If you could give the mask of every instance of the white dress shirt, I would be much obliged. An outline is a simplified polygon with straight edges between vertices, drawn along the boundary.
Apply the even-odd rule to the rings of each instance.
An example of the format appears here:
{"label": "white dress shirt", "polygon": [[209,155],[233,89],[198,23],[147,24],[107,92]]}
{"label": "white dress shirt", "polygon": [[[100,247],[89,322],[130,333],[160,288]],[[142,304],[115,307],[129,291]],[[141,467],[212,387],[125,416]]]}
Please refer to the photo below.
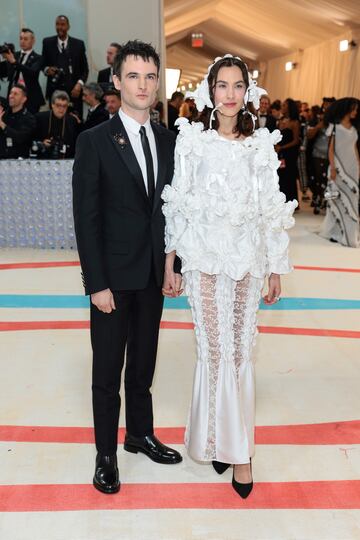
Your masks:
{"label": "white dress shirt", "polygon": [[[25,51],[21,50],[19,60],[21,59],[21,55],[25,54],[24,55],[21,64],[25,64],[26,63],[29,56],[32,52],[33,49],[29,49],[31,50]],[[25,82],[23,75],[23,74],[20,70],[17,83],[22,85],[26,87]]]}
{"label": "white dress shirt", "polygon": [[58,36],[57,43],[59,52],[62,52],[62,44],[64,44],[64,48],[66,49],[68,45],[68,35],[65,40],[61,40]]}
{"label": "white dress shirt", "polygon": [[155,137],[150,122],[150,116],[144,124],[140,124],[136,120],[129,116],[120,108],[119,111],[119,115],[124,125],[124,127],[127,133],[133,150],[140,167],[144,181],[146,192],[148,191],[147,177],[146,162],[141,141],[140,132],[140,127],[144,125],[148,139],[153,160],[155,187],[156,185],[158,170],[158,165],[156,145]]}

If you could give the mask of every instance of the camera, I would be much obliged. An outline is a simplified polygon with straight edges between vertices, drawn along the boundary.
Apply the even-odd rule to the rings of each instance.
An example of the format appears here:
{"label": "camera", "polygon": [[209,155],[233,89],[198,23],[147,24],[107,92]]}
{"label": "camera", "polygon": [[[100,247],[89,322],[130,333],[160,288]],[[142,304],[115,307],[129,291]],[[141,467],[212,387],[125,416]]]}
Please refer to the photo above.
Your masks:
{"label": "camera", "polygon": [[3,45],[0,45],[0,54],[8,53],[12,52],[14,55],[15,51],[15,47],[14,44],[5,42]]}
{"label": "camera", "polygon": [[51,80],[52,84],[58,84],[59,82],[63,77],[65,73],[64,69],[62,68],[56,68],[56,72],[55,73],[52,77]]}
{"label": "camera", "polygon": [[29,157],[33,159],[52,159],[56,160],[63,159],[66,154],[67,147],[62,140],[52,138],[49,146],[40,141],[33,140],[31,147]]}

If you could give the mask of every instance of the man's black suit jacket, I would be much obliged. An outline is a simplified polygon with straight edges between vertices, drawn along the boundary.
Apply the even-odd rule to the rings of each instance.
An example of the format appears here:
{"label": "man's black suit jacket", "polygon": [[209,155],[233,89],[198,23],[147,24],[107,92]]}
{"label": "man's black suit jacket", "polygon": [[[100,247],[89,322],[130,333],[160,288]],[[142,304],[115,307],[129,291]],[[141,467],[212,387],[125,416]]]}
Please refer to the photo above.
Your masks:
{"label": "man's black suit jacket", "polygon": [[98,73],[98,77],[97,82],[100,83],[108,83],[112,82],[110,80],[111,69],[110,67],[99,71]]}
{"label": "man's black suit jacket", "polygon": [[105,121],[109,120],[109,113],[103,104],[99,104],[94,111],[91,112],[83,124],[81,130],[83,131],[94,127],[100,124]]}
{"label": "man's black suit jacket", "polygon": [[[69,36],[66,52],[71,64],[70,83],[65,89],[68,92],[70,92],[79,79],[85,83],[88,77],[89,71],[84,42],[82,40],[75,38]],[[61,54],[58,49],[58,37],[56,34],[55,36],[44,38],[42,54],[43,58],[43,67],[55,66],[59,66],[59,55]],[[61,84],[61,80],[56,84],[51,81],[52,77],[47,77],[46,96],[47,98],[51,97],[54,90],[59,89],[63,89],[63,85]]]}
{"label": "man's black suit jacket", "polygon": [[165,260],[164,245],[164,233],[165,223],[162,207],[161,194],[165,185],[171,183],[174,169],[174,155],[175,135],[163,127],[152,123],[156,143],[158,162],[158,172],[153,209],[150,205],[141,171],[124,127],[117,113],[111,120],[81,133],[77,140],[75,160],[73,170],[73,200],[75,229],[86,294],[90,294],[109,288],[113,290],[131,290],[142,289],[147,286],[152,265],[158,287],[162,284]]}
{"label": "man's black suit jacket", "polygon": [[20,72],[22,72],[27,92],[27,98],[26,108],[31,112],[37,112],[41,106],[45,103],[44,97],[39,82],[39,74],[42,67],[42,56],[33,51],[29,55],[25,63],[24,64],[20,64],[21,51],[17,51],[15,54],[16,63],[12,64],[9,62],[0,62],[0,77],[7,77],[9,82],[7,95],[9,95],[12,86],[18,82]]}

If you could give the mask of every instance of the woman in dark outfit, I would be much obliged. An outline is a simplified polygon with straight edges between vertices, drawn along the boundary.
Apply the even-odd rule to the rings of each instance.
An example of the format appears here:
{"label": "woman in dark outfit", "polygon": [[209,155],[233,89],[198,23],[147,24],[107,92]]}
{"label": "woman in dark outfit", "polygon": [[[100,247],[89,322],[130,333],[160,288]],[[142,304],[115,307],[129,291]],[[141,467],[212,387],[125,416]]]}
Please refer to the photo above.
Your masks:
{"label": "woman in dark outfit", "polygon": [[283,103],[282,110],[283,116],[279,121],[278,129],[281,131],[282,139],[276,148],[281,165],[278,171],[280,189],[286,196],[286,201],[295,199],[298,200],[297,179],[298,174],[297,163],[300,141],[300,126],[298,109],[294,100],[289,98]]}

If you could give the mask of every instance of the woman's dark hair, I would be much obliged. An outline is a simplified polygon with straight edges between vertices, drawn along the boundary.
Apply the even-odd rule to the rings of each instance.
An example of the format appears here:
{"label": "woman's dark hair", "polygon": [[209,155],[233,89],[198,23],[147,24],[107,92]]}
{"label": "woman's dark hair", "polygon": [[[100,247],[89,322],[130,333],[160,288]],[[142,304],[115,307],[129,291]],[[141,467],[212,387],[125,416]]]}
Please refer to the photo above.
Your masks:
{"label": "woman's dark hair", "polygon": [[[359,101],[355,98],[347,97],[335,101],[329,106],[324,115],[324,123],[327,127],[330,123],[336,124],[341,122],[345,116],[351,112],[355,107],[359,105]],[[357,124],[359,116],[359,110],[358,113],[357,118],[351,120],[353,124]]]}
{"label": "woman's dark hair", "polygon": [[[231,67],[236,66],[241,70],[246,88],[247,89],[249,85],[249,78],[246,64],[242,61],[233,57],[228,57],[220,60],[213,65],[208,76],[208,81],[210,98],[215,107],[214,96],[214,92],[219,70],[223,67]],[[250,112],[255,114],[255,110],[252,103],[248,103],[245,107],[239,111],[236,125],[233,132],[237,134],[237,138],[241,135],[250,136],[254,131],[254,124]],[[216,131],[219,127],[219,123],[216,112],[213,126],[209,126],[212,109],[207,107],[206,106],[200,115],[199,121],[203,123],[205,129],[209,129],[213,127]]]}
{"label": "woman's dark hair", "polygon": [[287,98],[285,101],[286,104],[287,102],[288,112],[288,118],[291,120],[299,120],[299,111],[297,103],[292,99],[291,98]]}
{"label": "woman's dark hair", "polygon": [[120,80],[121,76],[121,71],[122,65],[125,60],[129,56],[141,57],[144,61],[149,61],[150,58],[152,58],[156,66],[157,70],[157,75],[159,74],[160,66],[160,58],[158,54],[152,45],[138,40],[129,41],[122,46],[120,51],[116,54],[113,67],[115,73]]}
{"label": "woman's dark hair", "polygon": [[273,109],[279,111],[281,110],[281,102],[278,98],[278,100],[275,100],[270,106],[270,110]]}

